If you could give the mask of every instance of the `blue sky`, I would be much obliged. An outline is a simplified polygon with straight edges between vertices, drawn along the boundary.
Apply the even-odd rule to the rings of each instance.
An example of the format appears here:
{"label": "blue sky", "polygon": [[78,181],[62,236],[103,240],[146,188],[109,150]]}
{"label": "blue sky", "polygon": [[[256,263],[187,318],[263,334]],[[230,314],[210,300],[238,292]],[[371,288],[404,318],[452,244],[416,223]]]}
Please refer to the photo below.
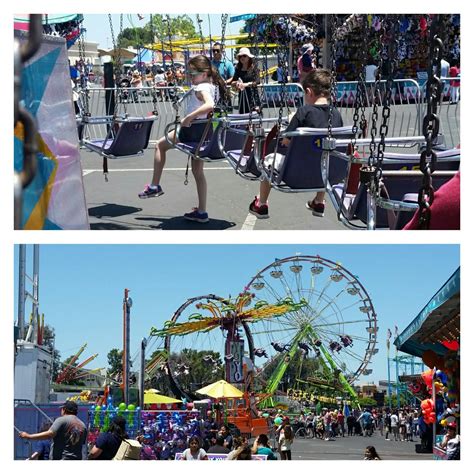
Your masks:
{"label": "blue sky", "polygon": [[[459,266],[459,246],[454,245],[217,245],[40,245],[40,312],[45,314],[46,323],[54,327],[57,335],[56,344],[62,359],[73,354],[87,341],[88,346],[81,359],[99,352],[98,358],[88,367],[105,367],[108,350],[122,345],[122,304],[124,289],[128,288],[133,301],[131,316],[131,356],[137,354],[141,338],[147,337],[152,326],[161,327],[184,301],[191,297],[212,293],[225,297],[237,295],[255,274],[278,258],[284,258],[298,254],[319,256],[339,263],[359,278],[371,297],[378,317],[380,351],[372,360],[373,373],[364,381],[376,381],[386,378],[386,342],[387,327],[393,331],[395,325],[402,331],[435,293]],[[17,309],[18,247],[15,247],[15,312]],[[32,246],[27,246],[27,275],[32,276]],[[27,302],[27,315],[31,310],[31,304]]]}
{"label": "blue sky", "polygon": [[[84,14],[84,27],[87,29],[86,38],[89,41],[99,42],[99,47],[105,49],[113,47],[112,38],[109,23],[108,14]],[[220,36],[222,30],[220,14],[211,14],[199,13],[202,23],[203,36],[208,36],[210,31],[212,35],[216,35]],[[123,28],[136,27],[145,26],[149,21],[149,13],[139,14],[144,17],[141,21],[137,14],[123,14]],[[240,29],[244,26],[244,21],[239,21],[234,23],[230,23],[230,15],[227,25],[226,32],[228,35],[233,34],[238,34]],[[120,30],[120,14],[112,14],[113,27],[115,36],[117,36]],[[195,25],[198,32],[198,28],[196,18],[196,14],[189,14]]]}

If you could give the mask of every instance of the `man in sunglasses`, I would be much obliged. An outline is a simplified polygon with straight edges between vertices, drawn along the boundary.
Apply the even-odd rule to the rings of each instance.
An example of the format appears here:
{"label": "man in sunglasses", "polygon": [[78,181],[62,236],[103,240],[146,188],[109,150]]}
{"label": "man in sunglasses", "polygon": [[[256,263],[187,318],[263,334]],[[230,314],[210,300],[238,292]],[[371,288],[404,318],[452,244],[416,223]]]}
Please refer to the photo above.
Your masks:
{"label": "man in sunglasses", "polygon": [[217,42],[212,45],[212,64],[217,70],[224,81],[228,84],[230,84],[234,75],[235,68],[232,62],[226,58],[223,54],[223,45]]}

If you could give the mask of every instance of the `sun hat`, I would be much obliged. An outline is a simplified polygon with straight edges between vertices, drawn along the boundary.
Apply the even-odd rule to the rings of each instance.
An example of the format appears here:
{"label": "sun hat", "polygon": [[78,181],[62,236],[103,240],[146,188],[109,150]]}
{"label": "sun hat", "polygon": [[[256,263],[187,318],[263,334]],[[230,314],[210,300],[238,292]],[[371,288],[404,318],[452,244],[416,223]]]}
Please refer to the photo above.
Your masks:
{"label": "sun hat", "polygon": [[242,47],[237,54],[237,57],[239,57],[243,55],[246,55],[251,58],[254,58],[254,55],[250,52],[249,48],[245,47]]}

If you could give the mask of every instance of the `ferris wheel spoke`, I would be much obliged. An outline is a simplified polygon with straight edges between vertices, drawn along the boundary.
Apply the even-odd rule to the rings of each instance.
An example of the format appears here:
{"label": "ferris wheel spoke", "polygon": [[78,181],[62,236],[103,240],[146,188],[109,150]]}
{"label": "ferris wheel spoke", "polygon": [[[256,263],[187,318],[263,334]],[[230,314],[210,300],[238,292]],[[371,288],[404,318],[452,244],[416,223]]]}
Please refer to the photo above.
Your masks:
{"label": "ferris wheel spoke", "polygon": [[[360,336],[347,331],[335,331],[327,326],[323,326],[320,330],[321,333],[333,336],[348,336],[352,338],[353,340],[357,341],[361,341],[366,343],[369,342],[369,338],[367,337]],[[315,330],[317,330],[319,326],[315,326]]]}
{"label": "ferris wheel spoke", "polygon": [[320,324],[315,325],[316,328],[331,326],[341,325],[354,324],[367,323],[367,320],[363,319],[362,320],[344,321],[343,323],[339,322],[334,323]]}

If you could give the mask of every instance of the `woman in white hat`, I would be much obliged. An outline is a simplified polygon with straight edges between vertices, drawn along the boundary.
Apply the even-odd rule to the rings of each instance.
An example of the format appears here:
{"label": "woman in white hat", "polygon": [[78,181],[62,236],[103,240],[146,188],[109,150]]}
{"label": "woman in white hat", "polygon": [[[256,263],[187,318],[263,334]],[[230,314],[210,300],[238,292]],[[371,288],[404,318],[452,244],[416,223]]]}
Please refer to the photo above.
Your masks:
{"label": "woman in white hat", "polygon": [[243,114],[248,113],[258,105],[253,98],[259,97],[256,87],[259,82],[258,71],[253,60],[254,56],[247,47],[241,47],[237,55],[238,63],[231,83],[239,92],[239,113]]}
{"label": "woman in white hat", "polygon": [[305,78],[308,74],[310,72],[314,69],[314,64],[312,56],[314,50],[314,46],[310,43],[307,43],[302,46],[301,50],[301,54],[297,61],[297,65],[299,76],[299,82],[302,83]]}

